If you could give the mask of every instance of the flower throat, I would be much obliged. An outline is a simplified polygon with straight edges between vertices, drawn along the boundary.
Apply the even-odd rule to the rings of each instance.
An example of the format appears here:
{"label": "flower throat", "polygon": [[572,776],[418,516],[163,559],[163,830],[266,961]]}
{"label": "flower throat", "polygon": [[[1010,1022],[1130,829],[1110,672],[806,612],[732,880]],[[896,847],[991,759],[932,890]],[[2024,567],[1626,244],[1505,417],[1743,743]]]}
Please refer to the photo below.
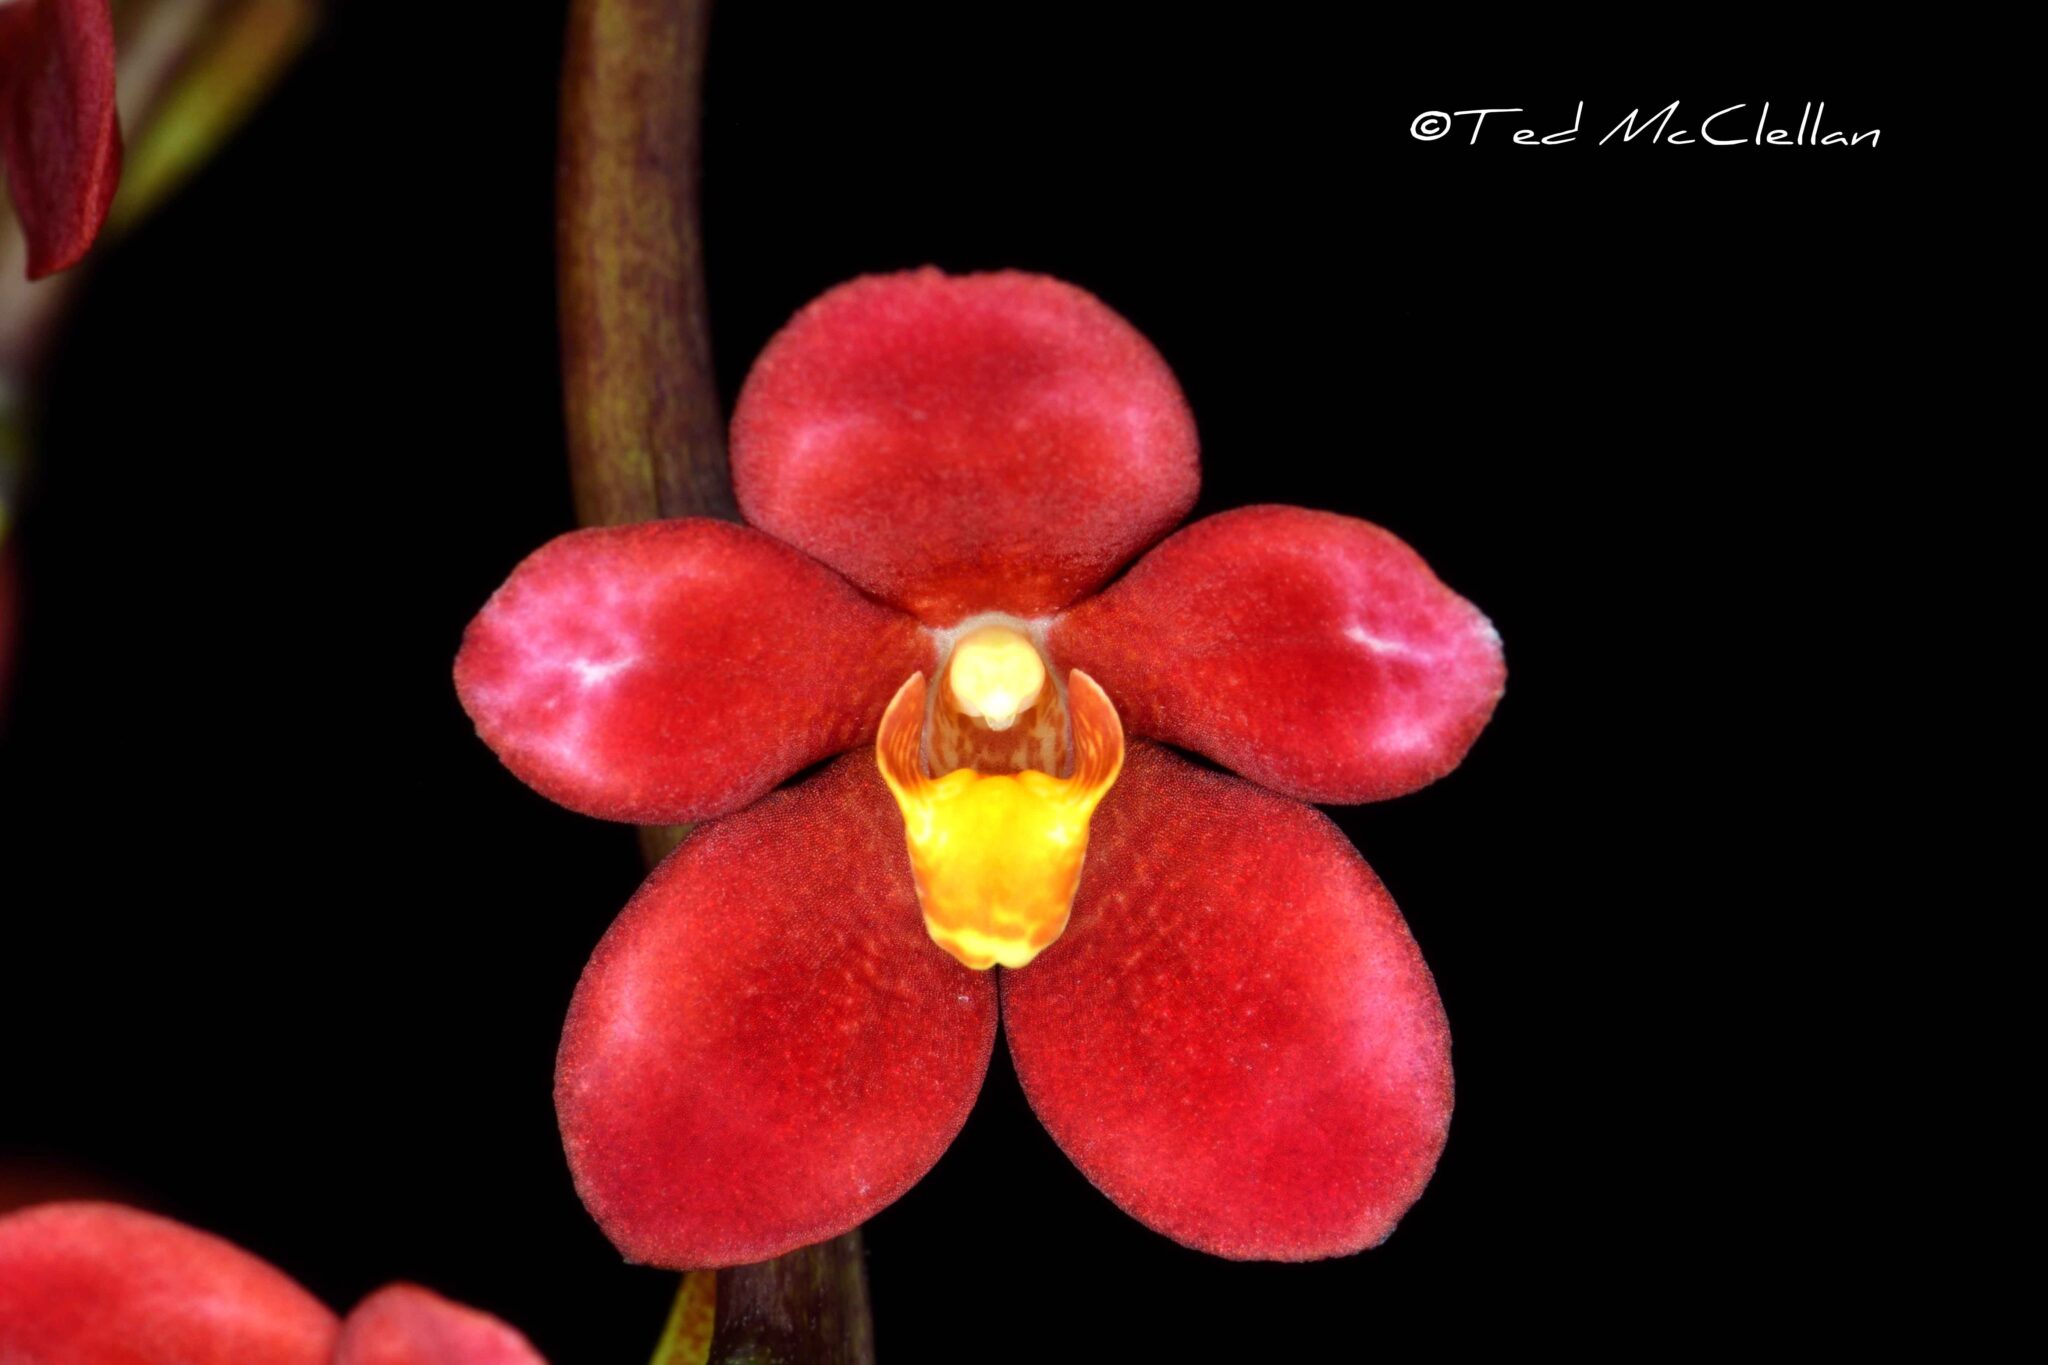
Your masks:
{"label": "flower throat", "polygon": [[989,621],[958,633],[931,690],[921,671],[907,680],[885,711],[876,743],[878,764],[902,812],[912,868],[928,931],[935,942],[969,968],[1022,967],[1059,936],[1067,924],[1084,859],[1090,818],[1120,772],[1124,750],[1122,727],[1108,698],[1086,673],[1073,670],[1063,696],[1040,650],[1018,624]]}

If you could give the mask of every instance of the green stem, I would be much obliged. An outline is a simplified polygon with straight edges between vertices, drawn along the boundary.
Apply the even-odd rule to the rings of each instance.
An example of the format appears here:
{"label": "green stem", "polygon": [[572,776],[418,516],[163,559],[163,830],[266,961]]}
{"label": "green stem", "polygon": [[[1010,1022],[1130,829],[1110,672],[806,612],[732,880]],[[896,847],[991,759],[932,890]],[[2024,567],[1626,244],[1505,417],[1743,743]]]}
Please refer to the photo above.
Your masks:
{"label": "green stem", "polygon": [[715,1272],[699,1271],[687,1273],[683,1278],[663,1334],[649,1365],[707,1365],[715,1306]]}
{"label": "green stem", "polygon": [[122,125],[127,138],[121,182],[107,228],[122,233],[149,215],[194,173],[252,112],[311,41],[323,20],[325,6],[317,0],[129,0],[116,9],[116,37],[122,53],[117,83]]}
{"label": "green stem", "polygon": [[[573,0],[565,49],[557,208],[560,304],[569,456],[579,521],[588,526],[683,516],[736,518],[711,355],[700,223],[701,99],[711,0]],[[873,1365],[872,1325],[858,1229],[832,1241],[718,1273],[711,1365]],[[674,846],[680,832],[649,830],[641,840],[651,862]]]}

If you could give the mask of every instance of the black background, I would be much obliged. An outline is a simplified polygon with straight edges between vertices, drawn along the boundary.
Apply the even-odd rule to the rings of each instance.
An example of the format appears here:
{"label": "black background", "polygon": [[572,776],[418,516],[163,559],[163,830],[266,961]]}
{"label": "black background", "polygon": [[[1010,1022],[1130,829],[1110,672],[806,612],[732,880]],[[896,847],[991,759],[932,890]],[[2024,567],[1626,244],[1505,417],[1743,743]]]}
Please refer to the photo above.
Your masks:
{"label": "black background", "polygon": [[[734,2],[717,21],[710,64],[706,224],[715,350],[728,401],[761,344],[801,302],[854,273],[923,264],[1044,269],[1093,289],[1156,342],[1189,392],[1205,443],[1204,512],[1265,500],[1331,508],[1388,525],[1496,620],[1510,660],[1508,697],[1462,770],[1419,795],[1336,815],[1400,900],[1438,978],[1456,1036],[1459,1109],[1437,1179],[1390,1242],[1367,1255],[1306,1266],[1234,1265],[1177,1248],[1103,1201],[1035,1125],[999,1046],[980,1107],[939,1167],[867,1229],[882,1360],[1354,1360],[1415,1344],[1700,1340],[1807,1297],[1801,1266],[1872,1218],[1853,1171],[1874,1022],[1844,996],[1872,904],[1848,897],[1814,830],[1860,777],[1875,700],[1852,678],[1880,612],[1919,612],[1923,587],[1881,549],[1903,489],[1871,463],[1910,423],[1900,319],[1927,284],[1913,217],[1926,153],[1888,55],[1836,40],[1760,46],[1638,26],[1606,38],[1467,16],[1351,30],[1280,12],[1109,25],[1097,11],[845,16]],[[553,807],[505,773],[471,734],[447,678],[461,628],[519,557],[570,524],[553,322],[552,186],[558,5],[349,7],[246,133],[141,233],[99,256],[47,389],[37,485],[21,531],[28,596],[19,684],[0,748],[5,927],[0,1154],[45,1161],[249,1246],[340,1307],[391,1278],[416,1279],[514,1320],[558,1363],[641,1360],[657,1336],[674,1277],[620,1264],[572,1194],[549,1103],[554,1045],[578,970],[641,874],[631,835]],[[1777,115],[1824,97],[1832,126],[1885,129],[1878,150],[1592,146],[1627,109],[1683,100],[1679,121],[1767,97]],[[1550,150],[1409,138],[1421,111],[1520,104],[1546,133],[1586,99],[1581,142]]]}

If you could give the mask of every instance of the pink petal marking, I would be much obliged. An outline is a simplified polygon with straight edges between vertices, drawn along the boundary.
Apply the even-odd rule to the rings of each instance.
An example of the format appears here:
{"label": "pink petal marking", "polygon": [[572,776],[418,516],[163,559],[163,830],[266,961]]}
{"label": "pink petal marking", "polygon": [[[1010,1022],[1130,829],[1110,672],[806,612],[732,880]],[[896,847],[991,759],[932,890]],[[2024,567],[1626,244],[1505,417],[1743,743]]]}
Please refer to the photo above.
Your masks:
{"label": "pink petal marking", "polygon": [[846,1231],[893,1201],[932,1166],[964,1123],[984,1076],[997,1026],[994,978],[962,968],[928,940],[913,887],[900,818],[869,753],[850,754],[812,780],[697,832],[653,873],[599,945],[576,990],[558,1055],[556,1101],[571,1170],[587,1208],[627,1258],[682,1269],[756,1262]]}
{"label": "pink petal marking", "polygon": [[755,362],[734,414],[731,449],[736,494],[748,520],[837,568],[861,587],[940,626],[991,609],[1028,617],[1058,609],[1096,587],[1184,516],[1198,493],[1199,473],[1193,420],[1169,368],[1144,338],[1092,295],[1050,278],[1013,272],[955,277],[928,270],[859,279],[829,291],[796,315]]}
{"label": "pink petal marking", "polygon": [[8,177],[7,190],[28,242],[28,278],[36,279],[74,264],[90,246],[111,205],[120,175],[121,143],[115,104],[115,52],[108,0],[21,0],[0,8],[0,152]]}
{"label": "pink petal marking", "polygon": [[1366,863],[1321,813],[1141,743],[1131,748],[1122,778],[1099,809],[1070,927],[1027,968],[1002,974],[1004,1029],[1025,1094],[1053,1137],[1098,1188],[1146,1225],[1200,1251],[1238,1259],[1306,1260],[1354,1252],[1381,1242],[1426,1186],[1444,1145],[1452,1102],[1448,1027],[1430,974],[1398,910]]}
{"label": "pink petal marking", "polygon": [[518,1331],[492,1315],[453,1302],[415,1285],[396,1284],[383,1288],[361,1302],[344,1320],[332,1365],[546,1365],[545,1360]]}
{"label": "pink petal marking", "polygon": [[54,1203],[0,1217],[0,1361],[20,1365],[328,1365],[338,1325],[333,1314],[282,1272],[218,1237],[154,1215],[110,1203]]}
{"label": "pink petal marking", "polygon": [[931,643],[912,619],[863,598],[830,570],[758,532],[724,523],[692,519],[576,531],[553,540],[519,566],[468,629],[456,667],[457,689],[482,738],[523,781],[562,805],[603,818],[657,824],[703,819],[743,807],[803,767],[869,741],[894,690],[910,672],[933,667]]}
{"label": "pink petal marking", "polygon": [[1356,519],[1290,507],[1261,505],[1200,520],[1169,538],[1108,591],[1068,612],[1051,630],[1048,647],[1058,667],[1082,667],[1101,683],[1133,732],[1195,750],[1276,791],[1312,802],[1350,803],[1401,795],[1455,769],[1489,719],[1506,681],[1499,637],[1482,613],[1442,584],[1415,552],[1388,531]]}

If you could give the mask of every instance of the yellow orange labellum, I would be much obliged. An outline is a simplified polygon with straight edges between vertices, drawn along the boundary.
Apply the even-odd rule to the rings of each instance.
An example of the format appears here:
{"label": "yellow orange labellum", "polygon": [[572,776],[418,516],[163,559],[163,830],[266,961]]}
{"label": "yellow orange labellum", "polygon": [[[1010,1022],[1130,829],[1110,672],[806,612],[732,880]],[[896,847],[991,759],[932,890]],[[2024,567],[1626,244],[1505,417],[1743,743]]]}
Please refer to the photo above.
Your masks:
{"label": "yellow orange labellum", "polygon": [[934,941],[970,969],[1024,966],[1064,931],[1080,876],[1092,814],[1119,774],[1124,756],[1123,730],[1110,700],[1086,673],[1076,670],[1069,674],[1068,701],[1073,727],[1074,772],[1064,779],[1037,770],[989,775],[962,768],[935,780],[924,773],[921,755],[927,684],[921,671],[905,682],[884,714],[877,740],[877,762],[902,812],[911,864],[927,928]]}

